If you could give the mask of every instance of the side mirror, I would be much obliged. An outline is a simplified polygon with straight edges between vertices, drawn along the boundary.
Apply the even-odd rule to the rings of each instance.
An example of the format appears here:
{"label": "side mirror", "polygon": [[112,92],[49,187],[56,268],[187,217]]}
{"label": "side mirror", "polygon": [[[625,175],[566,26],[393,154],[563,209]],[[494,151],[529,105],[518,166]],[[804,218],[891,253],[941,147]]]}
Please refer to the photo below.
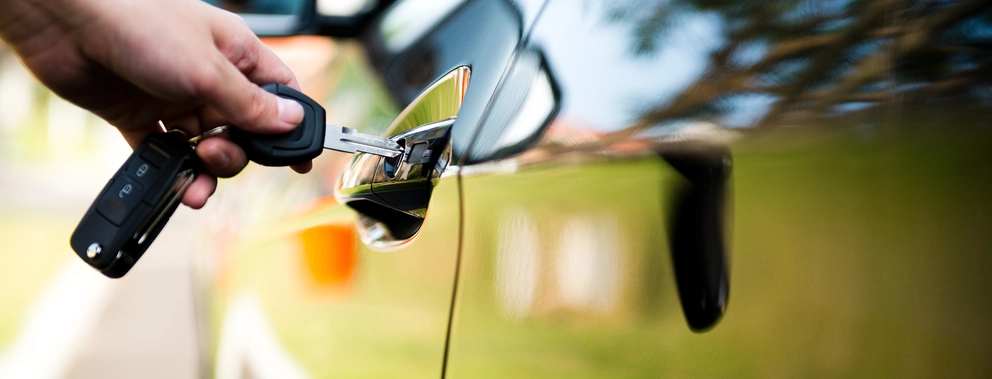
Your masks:
{"label": "side mirror", "polygon": [[730,151],[720,146],[694,146],[680,151],[676,150],[659,153],[685,179],[669,192],[673,196],[669,201],[672,210],[668,218],[670,242],[670,250],[678,292],[684,315],[692,331],[703,332],[715,326],[725,313],[729,299],[730,273],[725,222],[725,218],[731,205],[728,201],[729,184],[732,168]]}
{"label": "side mirror", "polygon": [[393,2],[393,0],[205,0],[210,4],[235,13],[242,17],[253,31],[260,36],[286,36],[304,34],[313,34],[340,37],[351,37],[361,34],[369,24]]}

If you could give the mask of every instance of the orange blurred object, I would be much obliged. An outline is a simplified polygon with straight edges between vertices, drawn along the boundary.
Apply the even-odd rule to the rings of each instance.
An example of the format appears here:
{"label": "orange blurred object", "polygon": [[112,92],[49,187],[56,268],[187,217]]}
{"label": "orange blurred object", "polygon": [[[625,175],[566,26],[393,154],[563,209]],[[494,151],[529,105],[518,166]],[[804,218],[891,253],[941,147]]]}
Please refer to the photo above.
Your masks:
{"label": "orange blurred object", "polygon": [[354,275],[357,251],[357,237],[355,227],[351,222],[342,224],[328,224],[311,227],[301,232],[300,238],[305,266],[310,285],[318,292],[340,293],[349,290]]}

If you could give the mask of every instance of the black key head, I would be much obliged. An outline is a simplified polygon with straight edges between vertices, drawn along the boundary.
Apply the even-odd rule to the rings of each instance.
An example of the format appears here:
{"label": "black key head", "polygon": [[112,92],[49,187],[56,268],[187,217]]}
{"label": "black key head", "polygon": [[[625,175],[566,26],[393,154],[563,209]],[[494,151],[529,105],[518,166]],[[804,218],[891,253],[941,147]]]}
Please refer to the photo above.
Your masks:
{"label": "black key head", "polygon": [[231,139],[244,150],[248,159],[262,165],[269,166],[287,166],[307,162],[319,156],[323,149],[326,121],[324,108],[315,101],[304,94],[288,86],[281,84],[267,84],[260,86],[265,90],[284,98],[295,100],[303,106],[305,115],[303,121],[293,131],[281,134],[266,134],[250,133],[235,127],[231,129]]}

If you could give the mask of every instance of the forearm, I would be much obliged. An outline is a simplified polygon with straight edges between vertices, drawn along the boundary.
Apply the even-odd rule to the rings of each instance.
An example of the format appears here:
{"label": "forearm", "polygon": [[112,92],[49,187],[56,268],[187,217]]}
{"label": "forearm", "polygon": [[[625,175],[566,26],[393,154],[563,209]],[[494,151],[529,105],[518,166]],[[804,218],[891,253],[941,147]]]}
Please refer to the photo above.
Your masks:
{"label": "forearm", "polygon": [[[61,97],[96,114],[120,129],[121,133],[133,146],[150,133],[160,131],[162,122],[168,127],[184,129],[194,135],[214,126],[231,124],[252,132],[280,133],[290,130],[303,118],[303,109],[298,103],[269,94],[253,83],[281,83],[298,88],[294,75],[275,55],[264,46],[239,17],[197,0],[0,0],[0,36],[15,52],[36,78]],[[197,152],[210,174],[227,177],[238,173],[248,163],[242,150],[230,141],[214,139],[199,145]],[[184,203],[194,207],[202,206],[217,181],[212,175],[201,175],[185,194]],[[310,169],[307,164],[295,168],[302,172]]]}
{"label": "forearm", "polygon": [[0,38],[21,55],[30,55],[41,49],[48,47],[43,41],[51,41],[51,35],[56,34],[65,36],[82,24],[93,17],[91,0],[0,0]]}

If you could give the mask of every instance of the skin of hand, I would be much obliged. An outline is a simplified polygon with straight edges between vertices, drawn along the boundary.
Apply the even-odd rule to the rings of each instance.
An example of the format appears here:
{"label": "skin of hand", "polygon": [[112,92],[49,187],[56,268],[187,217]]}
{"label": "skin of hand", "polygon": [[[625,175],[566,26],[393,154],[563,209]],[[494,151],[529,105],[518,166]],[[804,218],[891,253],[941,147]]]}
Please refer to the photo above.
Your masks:
{"label": "skin of hand", "polygon": [[[0,36],[39,80],[59,96],[97,115],[117,127],[133,149],[149,133],[177,127],[196,135],[213,127],[228,124],[256,133],[277,133],[290,131],[303,119],[303,108],[294,101],[280,98],[261,90],[255,83],[281,83],[300,89],[295,76],[250,30],[238,16],[197,0],[0,0]],[[230,177],[241,171],[247,164],[245,153],[235,144],[224,138],[207,138],[196,147],[207,172],[200,174],[183,195],[183,203],[195,209],[201,208],[217,186],[217,177]],[[307,173],[312,167],[310,162],[292,167],[296,172]]]}

